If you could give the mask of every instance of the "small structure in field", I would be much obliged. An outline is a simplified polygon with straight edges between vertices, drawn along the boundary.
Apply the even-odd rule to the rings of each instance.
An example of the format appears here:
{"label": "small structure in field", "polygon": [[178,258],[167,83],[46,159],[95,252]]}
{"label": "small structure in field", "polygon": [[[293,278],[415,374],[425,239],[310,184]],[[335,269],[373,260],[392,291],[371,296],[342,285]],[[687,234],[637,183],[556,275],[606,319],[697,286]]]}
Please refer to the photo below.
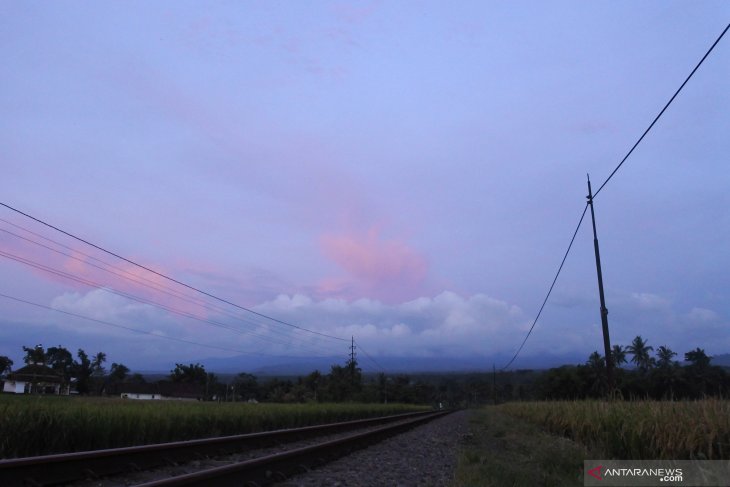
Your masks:
{"label": "small structure in field", "polygon": [[30,364],[8,375],[4,382],[3,388],[3,392],[19,394],[36,394],[65,395],[69,395],[69,386],[64,384],[64,380],[62,375],[49,367],[42,364]]}
{"label": "small structure in field", "polygon": [[196,384],[190,383],[179,383],[164,381],[154,383],[123,383],[114,385],[106,390],[106,394],[119,394],[122,399],[143,400],[171,400],[194,401],[201,400],[204,396],[204,391],[202,387]]}

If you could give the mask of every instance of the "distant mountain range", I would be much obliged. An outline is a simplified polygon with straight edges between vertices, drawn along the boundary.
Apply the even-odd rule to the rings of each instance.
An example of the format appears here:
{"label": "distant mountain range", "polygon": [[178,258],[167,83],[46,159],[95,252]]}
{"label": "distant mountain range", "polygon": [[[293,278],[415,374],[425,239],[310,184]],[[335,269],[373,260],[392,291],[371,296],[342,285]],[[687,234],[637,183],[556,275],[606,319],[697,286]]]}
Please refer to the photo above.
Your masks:
{"label": "distant mountain range", "polygon": [[[305,375],[315,370],[325,373],[329,372],[332,365],[345,365],[346,357],[255,357],[242,355],[228,358],[202,358],[193,362],[201,363],[209,371],[219,374],[236,374],[244,372],[259,376],[292,376]],[[491,372],[493,364],[498,370],[510,360],[511,356],[501,355],[487,358],[479,356],[449,357],[374,357],[374,361],[364,356],[357,357],[359,366],[367,373],[376,373],[384,370],[388,373],[421,373],[476,372]],[[585,356],[551,355],[538,357],[520,357],[510,366],[510,370],[525,369],[546,369],[563,365],[577,365],[585,362]],[[175,365],[166,363],[145,367],[144,374],[168,374]],[[712,356],[712,365],[730,367],[730,353]]]}
{"label": "distant mountain range", "polygon": [[[255,357],[243,355],[227,358],[205,358],[195,361],[205,366],[206,370],[220,374],[235,374],[244,372],[259,376],[288,376],[305,375],[315,370],[325,373],[329,372],[332,365],[345,365],[347,357]],[[486,358],[479,356],[449,357],[408,357],[382,356],[371,359],[365,356],[357,356],[358,363],[364,372],[373,373],[384,371],[388,373],[433,373],[491,371],[494,365],[498,370],[508,362],[512,356],[500,356]],[[510,369],[544,369],[561,365],[583,363],[585,359],[575,356],[542,356],[538,358],[528,357],[520,358],[511,365]],[[174,364],[161,364],[146,368],[145,373],[169,373],[170,369],[174,368]]]}
{"label": "distant mountain range", "polygon": [[714,365],[726,367],[730,367],[730,354],[719,354],[721,355],[716,355],[712,357],[711,361],[711,365]]}

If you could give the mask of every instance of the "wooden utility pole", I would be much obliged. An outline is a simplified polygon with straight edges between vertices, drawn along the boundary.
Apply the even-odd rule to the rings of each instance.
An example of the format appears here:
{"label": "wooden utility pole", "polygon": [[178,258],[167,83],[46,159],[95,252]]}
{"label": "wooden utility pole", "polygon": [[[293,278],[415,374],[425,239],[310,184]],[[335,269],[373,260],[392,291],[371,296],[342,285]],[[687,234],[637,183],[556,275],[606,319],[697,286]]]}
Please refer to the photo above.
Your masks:
{"label": "wooden utility pole", "polygon": [[609,395],[613,392],[614,388],[613,373],[613,358],[611,354],[611,348],[608,323],[607,317],[608,313],[605,302],[603,282],[601,265],[594,210],[592,189],[589,175],[588,178],[588,203],[590,207],[594,239],[594,246],[600,302],[600,309],[603,335],[608,387]]}

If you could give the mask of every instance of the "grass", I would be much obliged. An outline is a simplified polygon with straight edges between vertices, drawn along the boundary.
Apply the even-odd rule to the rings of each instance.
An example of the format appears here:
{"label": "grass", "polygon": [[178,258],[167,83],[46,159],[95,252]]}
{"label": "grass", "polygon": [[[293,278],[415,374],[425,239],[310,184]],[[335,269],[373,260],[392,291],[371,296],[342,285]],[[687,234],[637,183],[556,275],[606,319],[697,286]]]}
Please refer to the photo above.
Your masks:
{"label": "grass", "polygon": [[259,404],[158,401],[141,401],[101,398],[22,396],[0,395],[0,458],[9,458],[137,445],[244,433],[302,426],[407,412],[429,408],[408,405],[390,404]]}
{"label": "grass", "polygon": [[697,459],[730,460],[730,400],[707,399],[699,401],[617,401],[613,402],[593,401],[519,402],[480,409],[473,413],[470,436],[462,444],[454,485],[460,487],[505,486],[559,486],[582,485],[582,466],[585,459],[608,459],[643,460],[662,459],[685,460]]}
{"label": "grass", "polygon": [[572,401],[509,403],[499,406],[502,411],[515,417],[527,420],[550,432],[576,441],[602,452],[603,458],[624,459],[665,459],[684,460],[697,459],[730,460],[730,401],[715,399],[706,399],[698,401]]}
{"label": "grass", "polygon": [[471,433],[463,442],[455,475],[454,486],[463,487],[542,486],[583,486],[582,473],[583,460],[590,457],[588,449],[567,439],[543,432],[538,426],[506,414],[501,408],[487,407],[473,412],[471,420]]}

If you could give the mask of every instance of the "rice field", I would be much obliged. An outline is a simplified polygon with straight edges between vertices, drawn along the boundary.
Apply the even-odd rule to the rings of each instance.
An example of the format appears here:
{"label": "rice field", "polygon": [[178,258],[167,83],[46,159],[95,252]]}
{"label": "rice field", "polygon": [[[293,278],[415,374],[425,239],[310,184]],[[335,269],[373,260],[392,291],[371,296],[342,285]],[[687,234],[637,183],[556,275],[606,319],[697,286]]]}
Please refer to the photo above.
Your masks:
{"label": "rice field", "polygon": [[566,401],[509,403],[497,406],[498,410],[538,425],[551,433],[567,437],[603,453],[605,458],[622,459],[730,459],[730,401],[715,399],[707,399],[698,401]]}
{"label": "rice field", "polygon": [[101,398],[57,397],[37,397],[0,395],[0,458],[9,458],[137,445],[244,433],[317,424],[422,410],[429,407],[393,404],[259,404],[159,401],[137,401]]}

